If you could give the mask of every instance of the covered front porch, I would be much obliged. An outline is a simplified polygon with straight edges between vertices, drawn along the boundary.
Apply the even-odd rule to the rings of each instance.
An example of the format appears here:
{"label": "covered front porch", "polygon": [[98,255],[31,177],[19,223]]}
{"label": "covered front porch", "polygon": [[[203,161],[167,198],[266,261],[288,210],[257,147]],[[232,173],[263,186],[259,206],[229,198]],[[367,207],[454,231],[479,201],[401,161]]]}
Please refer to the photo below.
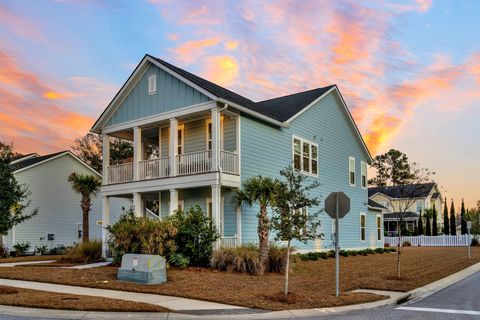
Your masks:
{"label": "covered front porch", "polygon": [[[233,198],[235,194],[235,188],[213,184],[215,185],[191,188],[182,188],[153,190],[142,192],[111,194],[103,196],[103,209],[102,222],[103,226],[112,224],[110,212],[110,199],[113,197],[119,197],[131,199],[132,203],[131,208],[124,208],[127,210],[132,210],[137,217],[147,217],[153,219],[163,219],[173,214],[177,210],[187,210],[192,207],[199,206],[206,216],[211,218],[213,223],[221,236],[217,246],[222,247],[235,247],[241,244],[241,236],[242,232],[241,227],[241,208],[235,208],[233,202]],[[106,241],[108,237],[107,231],[103,228],[102,238],[104,246],[103,250],[106,255],[107,252]]]}

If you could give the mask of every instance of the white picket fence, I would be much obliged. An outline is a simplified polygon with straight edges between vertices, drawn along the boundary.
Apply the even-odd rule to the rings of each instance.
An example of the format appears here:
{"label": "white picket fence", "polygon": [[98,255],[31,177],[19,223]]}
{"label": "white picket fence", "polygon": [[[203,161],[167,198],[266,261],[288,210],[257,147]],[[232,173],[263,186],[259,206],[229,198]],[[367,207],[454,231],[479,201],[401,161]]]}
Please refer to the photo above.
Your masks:
{"label": "white picket fence", "polygon": [[[425,235],[417,236],[402,236],[401,241],[402,245],[406,240],[410,242],[412,246],[432,246],[447,247],[464,246],[468,246],[469,241],[472,239],[472,235],[470,235],[470,240],[468,234],[463,235],[451,235],[429,236],[423,236]],[[392,247],[398,246],[398,237],[384,237],[384,242],[389,244]]]}

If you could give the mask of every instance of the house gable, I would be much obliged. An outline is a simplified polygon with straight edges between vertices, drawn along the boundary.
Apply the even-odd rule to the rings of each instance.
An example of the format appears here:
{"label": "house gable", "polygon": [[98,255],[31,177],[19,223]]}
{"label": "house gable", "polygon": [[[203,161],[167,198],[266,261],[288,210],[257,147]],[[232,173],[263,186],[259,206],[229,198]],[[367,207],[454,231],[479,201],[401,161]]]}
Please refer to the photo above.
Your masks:
{"label": "house gable", "polygon": [[[173,75],[151,63],[143,74],[109,118],[108,117],[107,126],[115,125],[163,113],[169,111],[210,101],[211,99],[207,96]],[[156,93],[152,94],[148,94],[148,79],[151,75],[156,77]]]}

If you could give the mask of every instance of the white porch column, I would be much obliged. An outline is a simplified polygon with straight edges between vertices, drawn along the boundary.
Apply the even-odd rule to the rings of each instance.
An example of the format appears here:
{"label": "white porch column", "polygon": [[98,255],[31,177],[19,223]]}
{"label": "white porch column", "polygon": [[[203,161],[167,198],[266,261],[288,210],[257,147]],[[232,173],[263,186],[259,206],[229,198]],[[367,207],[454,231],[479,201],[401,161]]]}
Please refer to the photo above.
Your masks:
{"label": "white porch column", "polygon": [[140,176],[139,171],[139,163],[142,159],[142,151],[143,153],[141,133],[142,131],[140,127],[134,127],[133,131],[134,133],[134,143],[133,168],[134,166],[133,179],[135,180],[139,180]]}
{"label": "white porch column", "polygon": [[236,168],[235,172],[238,174],[240,174],[241,162],[241,122],[240,115],[238,115],[235,120],[236,124]]}
{"label": "white porch column", "polygon": [[169,215],[173,215],[174,212],[178,210],[178,190],[176,189],[170,189],[170,200]]}
{"label": "white porch column", "polygon": [[177,167],[175,163],[176,157],[178,153],[178,120],[175,118],[171,118],[170,121],[170,129],[169,146],[170,168],[170,176],[176,176],[177,174]]}
{"label": "white porch column", "polygon": [[102,160],[103,172],[102,171],[103,178],[103,184],[109,184],[108,168],[110,165],[110,139],[108,135],[106,134],[102,134]]}
{"label": "white porch column", "polygon": [[[212,167],[211,171],[218,171],[220,163],[220,148],[221,150],[220,142],[221,144],[220,137],[221,133],[220,132],[221,120],[220,113],[218,108],[211,108],[212,128]],[[212,205],[213,203],[213,197],[212,199]]]}
{"label": "white porch column", "polygon": [[142,198],[140,193],[136,192],[137,193],[133,193],[133,197],[134,213],[136,217],[143,217]]}
{"label": "white porch column", "polygon": [[102,203],[102,256],[103,258],[107,258],[108,246],[107,247],[108,232],[105,228],[110,224],[110,198],[107,196],[103,196]]}
{"label": "white porch column", "polygon": [[239,207],[236,209],[237,217],[236,215],[237,231],[237,241],[236,245],[239,246],[241,245],[242,241],[242,212],[241,207]]}
{"label": "white porch column", "polygon": [[162,128],[160,127],[157,129],[159,130],[158,133],[158,144],[159,154],[159,158],[162,158]]}
{"label": "white porch column", "polygon": [[212,203],[212,214],[213,224],[216,226],[217,230],[220,234],[220,236],[223,236],[223,230],[221,230],[221,186],[217,184],[211,186],[212,190],[212,197],[211,195]]}

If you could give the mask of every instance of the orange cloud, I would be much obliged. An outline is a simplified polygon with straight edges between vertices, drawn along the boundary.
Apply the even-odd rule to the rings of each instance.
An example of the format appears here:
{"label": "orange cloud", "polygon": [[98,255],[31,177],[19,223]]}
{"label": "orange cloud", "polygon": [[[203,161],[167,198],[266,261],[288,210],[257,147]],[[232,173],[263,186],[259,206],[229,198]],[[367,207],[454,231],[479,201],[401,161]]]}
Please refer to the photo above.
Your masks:
{"label": "orange cloud", "polygon": [[48,79],[40,79],[37,75],[22,69],[15,61],[13,57],[4,52],[0,51],[0,69],[2,70],[0,78],[0,123],[1,133],[0,140],[9,142],[13,141],[19,152],[32,152],[47,153],[69,148],[75,138],[87,132],[95,119],[76,112],[70,111],[52,103],[48,97],[44,97],[44,93],[56,93],[48,88]]}
{"label": "orange cloud", "polygon": [[229,86],[233,84],[236,79],[239,69],[239,67],[236,59],[231,56],[218,56],[214,57],[211,57],[206,60],[206,66],[203,72],[206,78],[220,85]]}
{"label": "orange cloud", "polygon": [[205,48],[215,46],[220,43],[221,40],[220,37],[215,37],[213,38],[202,39],[200,40],[188,41],[177,47],[169,50],[174,54],[176,59],[181,61],[188,62],[192,62],[202,53]]}

